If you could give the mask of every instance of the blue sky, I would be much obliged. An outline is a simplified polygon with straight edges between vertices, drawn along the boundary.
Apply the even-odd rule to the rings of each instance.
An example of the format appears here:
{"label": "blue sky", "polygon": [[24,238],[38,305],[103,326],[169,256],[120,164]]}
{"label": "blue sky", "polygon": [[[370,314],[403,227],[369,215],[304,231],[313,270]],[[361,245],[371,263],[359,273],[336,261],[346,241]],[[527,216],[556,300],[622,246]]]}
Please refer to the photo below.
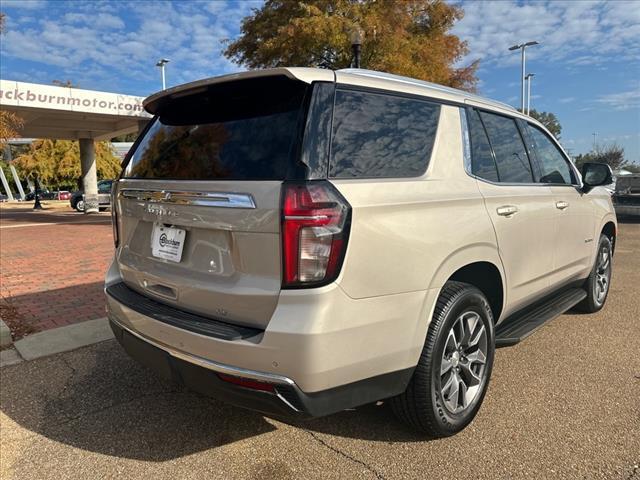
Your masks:
{"label": "blue sky", "polygon": [[[562,142],[573,155],[591,150],[594,131],[599,145],[616,142],[624,147],[628,159],[640,163],[640,1],[525,1],[515,0],[462,2],[451,0],[464,6],[465,16],[454,28],[455,33],[468,42],[470,51],[462,65],[479,58],[479,91],[484,96],[519,105],[519,54],[507,51],[510,45],[535,39],[542,44],[528,50],[527,70],[535,74],[533,81],[532,108],[555,112],[563,125]],[[160,88],[159,71],[153,66],[160,57],[172,59],[167,68],[168,86],[240,69],[221,55],[223,41],[238,36],[241,19],[262,4],[260,0],[239,0],[161,2],[135,1],[101,2],[26,0],[1,0],[0,9],[7,15],[6,32],[0,40],[0,78],[41,83],[70,79],[84,88],[147,96]]]}

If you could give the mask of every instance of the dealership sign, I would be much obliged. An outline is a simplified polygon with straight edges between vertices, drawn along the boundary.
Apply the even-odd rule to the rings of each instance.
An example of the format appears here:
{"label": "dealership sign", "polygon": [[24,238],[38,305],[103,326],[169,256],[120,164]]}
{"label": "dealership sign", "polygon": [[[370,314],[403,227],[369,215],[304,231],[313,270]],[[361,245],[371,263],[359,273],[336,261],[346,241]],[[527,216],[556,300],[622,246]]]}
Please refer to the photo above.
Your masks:
{"label": "dealership sign", "polygon": [[132,96],[113,93],[56,86],[4,80],[0,80],[0,106],[34,108],[72,112],[79,112],[130,117],[140,117],[145,118],[150,116],[142,107],[143,97]]}

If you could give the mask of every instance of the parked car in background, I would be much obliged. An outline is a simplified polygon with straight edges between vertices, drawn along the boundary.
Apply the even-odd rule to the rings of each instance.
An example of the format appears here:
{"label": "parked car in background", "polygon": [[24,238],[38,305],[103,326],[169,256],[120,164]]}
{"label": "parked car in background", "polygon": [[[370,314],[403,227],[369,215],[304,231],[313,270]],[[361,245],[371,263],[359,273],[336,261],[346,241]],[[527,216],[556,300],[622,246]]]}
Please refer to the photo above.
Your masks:
{"label": "parked car in background", "polygon": [[61,191],[54,191],[53,194],[53,199],[58,200],[70,200],[72,194],[68,191],[63,190]]}
{"label": "parked car in background", "polygon": [[[39,194],[40,201],[41,200],[51,200],[55,199],[55,193],[45,188],[46,189],[40,189],[38,194]],[[25,194],[25,201],[34,201],[35,199],[35,191],[31,191],[31,192]]]}
{"label": "parked car in background", "polygon": [[[110,196],[113,180],[109,179],[110,180],[102,180],[98,182],[98,200],[100,209],[105,209],[110,207]],[[70,207],[80,212],[84,212],[84,195],[83,191],[77,191],[70,195]]]}
{"label": "parked car in background", "polygon": [[640,217],[640,174],[633,174],[631,175],[618,176],[615,187],[615,191],[613,195],[613,202],[615,210],[618,215],[635,216]]}
{"label": "parked car in background", "polygon": [[[617,226],[610,195],[601,186],[611,183],[611,169],[605,164],[585,163],[582,177],[553,136],[539,122],[507,105],[457,90],[409,78],[357,69],[278,68],[217,77],[171,88],[145,99],[144,106],[154,117],[143,137],[138,139],[113,190],[114,259],[106,277],[108,313],[115,336],[129,354],[143,364],[194,389],[272,415],[302,417],[327,415],[385,398],[401,420],[434,438],[456,434],[473,420],[487,391],[496,347],[516,344],[543,324],[573,307],[589,313],[603,308],[609,289]],[[572,392],[585,382],[563,377],[565,391]],[[519,411],[501,411],[516,425]],[[518,381],[535,382],[524,372]],[[594,366],[583,359],[585,372]]]}

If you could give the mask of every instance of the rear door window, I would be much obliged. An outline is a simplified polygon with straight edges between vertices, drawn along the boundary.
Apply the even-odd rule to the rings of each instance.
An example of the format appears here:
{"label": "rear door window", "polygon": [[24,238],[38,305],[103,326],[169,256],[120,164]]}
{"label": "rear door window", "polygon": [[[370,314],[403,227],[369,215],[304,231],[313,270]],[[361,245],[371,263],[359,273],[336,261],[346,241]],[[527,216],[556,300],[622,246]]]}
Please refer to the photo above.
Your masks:
{"label": "rear door window", "polygon": [[543,131],[534,125],[528,124],[528,129],[531,140],[535,149],[536,156],[540,166],[541,172],[540,183],[562,184],[566,184],[570,185],[576,183],[572,172],[565,157],[555,144],[548,137]]}
{"label": "rear door window", "polygon": [[470,133],[472,161],[472,173],[481,178],[497,183],[500,179],[498,175],[496,164],[484,127],[476,110],[471,110],[468,116]]}
{"label": "rear door window", "polygon": [[304,119],[303,101],[308,85],[284,78],[276,77],[264,79],[253,79],[212,86],[205,91],[170,100],[163,108],[135,150],[125,170],[124,178],[164,179],[223,180],[277,180],[286,178],[289,170],[295,162],[301,135],[300,129]]}
{"label": "rear door window", "polygon": [[385,94],[345,90],[337,90],[336,95],[334,113],[330,168],[329,175],[334,178],[368,178],[417,177],[425,173],[431,154],[437,129],[441,105],[428,101]]}
{"label": "rear door window", "polygon": [[532,168],[520,133],[514,119],[504,116],[481,111],[480,115],[487,132],[491,146],[495,156],[500,182],[509,183],[533,183]]}

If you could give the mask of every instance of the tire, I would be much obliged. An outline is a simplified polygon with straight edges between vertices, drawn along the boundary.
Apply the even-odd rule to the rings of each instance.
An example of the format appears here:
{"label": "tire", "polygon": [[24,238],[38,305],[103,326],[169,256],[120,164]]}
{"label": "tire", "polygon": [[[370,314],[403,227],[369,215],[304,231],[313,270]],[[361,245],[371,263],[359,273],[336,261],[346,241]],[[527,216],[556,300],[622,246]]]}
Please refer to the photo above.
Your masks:
{"label": "tire", "polygon": [[612,244],[610,239],[606,235],[602,234],[600,236],[595,262],[590,274],[583,287],[587,293],[587,297],[574,308],[579,311],[586,313],[594,313],[602,309],[606,301],[609,292],[612,273]]}
{"label": "tire", "polygon": [[81,199],[76,202],[75,209],[79,212],[84,212],[84,200]]}
{"label": "tire", "polygon": [[[400,395],[391,399],[391,406],[397,417],[406,424],[432,438],[451,436],[462,430],[473,420],[481,405],[489,383],[495,351],[494,324],[491,308],[485,296],[474,285],[458,282],[447,282],[440,293],[428,331],[422,353],[406,391]],[[461,324],[471,330],[470,339],[460,329]],[[476,383],[464,390],[458,378],[464,383]],[[456,394],[451,387],[446,386],[458,382]],[[480,355],[474,352],[481,352],[484,357],[484,365],[480,361]],[[451,348],[459,345],[462,349],[462,357],[459,349]],[[471,372],[475,373],[478,379],[471,376]],[[470,358],[473,354],[475,361]]]}

